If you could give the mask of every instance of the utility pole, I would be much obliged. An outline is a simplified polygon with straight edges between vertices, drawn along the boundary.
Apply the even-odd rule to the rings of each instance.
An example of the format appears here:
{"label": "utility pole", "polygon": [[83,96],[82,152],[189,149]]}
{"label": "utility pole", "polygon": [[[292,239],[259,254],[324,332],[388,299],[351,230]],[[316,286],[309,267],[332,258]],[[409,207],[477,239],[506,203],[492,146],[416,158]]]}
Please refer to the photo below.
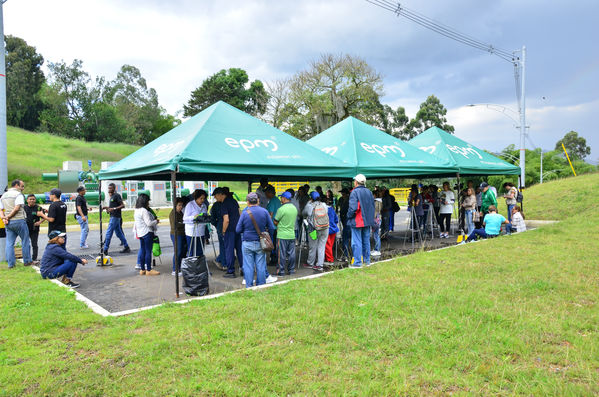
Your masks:
{"label": "utility pole", "polygon": [[[0,0],[0,41],[1,45],[0,52],[0,194],[2,194],[7,186],[8,182],[7,157],[7,126],[6,103],[6,77],[5,52],[4,37],[3,14],[3,5],[7,0]],[[6,238],[0,238],[0,261],[5,261],[5,250]]]}
{"label": "utility pole", "polygon": [[[520,189],[525,188],[525,146],[526,128],[525,105],[525,69],[526,47],[522,46],[521,50],[511,51],[511,52],[480,41],[423,15],[404,6],[399,2],[391,0],[366,0],[367,2],[394,13],[441,35],[453,40],[469,46],[489,53],[509,62],[514,66],[514,70],[516,82],[516,96],[518,104],[520,131],[520,161],[521,179]],[[521,52],[520,56],[516,56],[516,52]]]}

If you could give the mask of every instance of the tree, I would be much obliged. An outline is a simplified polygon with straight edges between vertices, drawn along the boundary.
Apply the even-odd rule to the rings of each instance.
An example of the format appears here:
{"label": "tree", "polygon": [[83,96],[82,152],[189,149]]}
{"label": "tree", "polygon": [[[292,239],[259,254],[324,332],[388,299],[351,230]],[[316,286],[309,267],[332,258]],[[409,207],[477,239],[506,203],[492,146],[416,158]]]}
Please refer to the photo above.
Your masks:
{"label": "tree", "polygon": [[36,48],[28,45],[25,40],[10,35],[5,36],[6,49],[7,120],[8,124],[30,130],[34,130],[40,125],[39,114],[43,109],[43,104],[38,94],[45,81],[45,76],[41,69],[44,62],[43,56],[36,52]]}
{"label": "tree", "polygon": [[378,118],[381,123],[384,118],[385,110],[378,100],[383,93],[382,77],[362,58],[342,55],[323,54],[318,60],[311,61],[308,69],[298,73],[291,79],[289,91],[289,101],[283,108],[282,114],[287,118],[280,124],[285,126],[287,132],[301,139],[307,139],[326,129],[349,116],[353,116],[366,121],[372,121]]}
{"label": "tree", "polygon": [[191,93],[191,97],[187,104],[183,106],[184,112],[184,116],[191,117],[205,109],[220,100],[221,100],[249,114],[256,116],[264,114],[266,110],[268,99],[268,95],[262,82],[259,79],[249,83],[249,78],[245,70],[238,68],[231,68],[227,70],[221,70],[203,81],[202,84]]}
{"label": "tree", "polygon": [[159,105],[158,96],[154,88],[149,88],[139,69],[131,65],[123,65],[114,81],[108,83],[101,89],[103,101],[113,106],[116,110],[118,115],[125,121],[127,129],[133,131],[130,142],[141,144],[146,144],[176,126],[180,121],[172,116],[168,115],[164,109]]}
{"label": "tree", "polygon": [[570,158],[575,159],[582,160],[591,153],[591,148],[586,145],[586,139],[578,135],[577,131],[570,131],[560,140],[556,143],[555,150],[563,151],[562,146],[562,142],[565,147],[567,151]]}
{"label": "tree", "polygon": [[420,106],[415,118],[410,121],[407,126],[406,133],[409,139],[421,133],[427,129],[435,126],[451,134],[454,132],[454,127],[448,124],[446,118],[447,110],[436,96],[430,95]]}

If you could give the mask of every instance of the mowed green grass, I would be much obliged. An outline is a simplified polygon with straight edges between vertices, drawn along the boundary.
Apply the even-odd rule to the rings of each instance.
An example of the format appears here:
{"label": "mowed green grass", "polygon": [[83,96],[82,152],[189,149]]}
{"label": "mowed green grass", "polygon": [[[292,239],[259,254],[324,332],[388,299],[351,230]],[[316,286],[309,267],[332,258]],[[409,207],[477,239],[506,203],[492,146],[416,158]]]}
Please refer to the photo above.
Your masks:
{"label": "mowed green grass", "polygon": [[43,193],[57,186],[57,182],[50,182],[42,181],[42,172],[57,172],[57,170],[62,169],[63,161],[82,161],[84,170],[87,170],[87,160],[92,160],[92,169],[97,172],[100,168],[102,161],[118,161],[137,150],[139,146],[116,143],[109,143],[87,142],[81,140],[69,139],[46,133],[36,133],[9,126],[7,130],[8,164],[9,181],[16,179],[23,179],[26,183],[25,193]]}
{"label": "mowed green grass", "polygon": [[[579,195],[578,190],[589,188],[577,180],[555,204],[559,224],[507,237],[399,258],[361,270],[344,270],[314,280],[303,280],[258,291],[246,291],[215,299],[180,305],[172,304],[120,318],[103,318],[94,314],[69,291],[43,280],[30,269],[0,270],[0,395],[24,395],[355,395],[597,395],[599,391],[599,242],[599,217],[592,195]],[[532,197],[553,194],[564,181],[529,188],[527,198],[531,214],[538,210]],[[571,215],[560,209],[580,196],[579,211]],[[598,174],[588,176],[587,183],[597,183]]]}

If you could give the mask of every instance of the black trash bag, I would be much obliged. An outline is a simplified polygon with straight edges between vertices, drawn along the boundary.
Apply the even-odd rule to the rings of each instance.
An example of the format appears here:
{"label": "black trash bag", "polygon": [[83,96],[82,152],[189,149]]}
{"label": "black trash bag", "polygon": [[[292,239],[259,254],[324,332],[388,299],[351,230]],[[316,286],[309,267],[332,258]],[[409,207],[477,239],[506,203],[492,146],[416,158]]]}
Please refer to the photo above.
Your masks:
{"label": "black trash bag", "polygon": [[184,282],[183,283],[183,287],[186,294],[194,296],[203,296],[209,294],[209,274],[205,256],[186,257],[182,259],[181,268]]}

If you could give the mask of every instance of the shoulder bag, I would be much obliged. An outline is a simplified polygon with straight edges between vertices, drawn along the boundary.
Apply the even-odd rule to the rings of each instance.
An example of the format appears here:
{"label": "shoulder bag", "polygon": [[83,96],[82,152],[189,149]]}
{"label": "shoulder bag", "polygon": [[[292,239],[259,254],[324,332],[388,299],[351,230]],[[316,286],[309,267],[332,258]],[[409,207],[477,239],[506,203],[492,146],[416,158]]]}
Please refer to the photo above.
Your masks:
{"label": "shoulder bag", "polygon": [[255,220],[251,211],[247,209],[248,214],[252,222],[259,237],[261,247],[264,252],[270,252],[274,250],[274,246],[269,233],[267,231],[261,232]]}

